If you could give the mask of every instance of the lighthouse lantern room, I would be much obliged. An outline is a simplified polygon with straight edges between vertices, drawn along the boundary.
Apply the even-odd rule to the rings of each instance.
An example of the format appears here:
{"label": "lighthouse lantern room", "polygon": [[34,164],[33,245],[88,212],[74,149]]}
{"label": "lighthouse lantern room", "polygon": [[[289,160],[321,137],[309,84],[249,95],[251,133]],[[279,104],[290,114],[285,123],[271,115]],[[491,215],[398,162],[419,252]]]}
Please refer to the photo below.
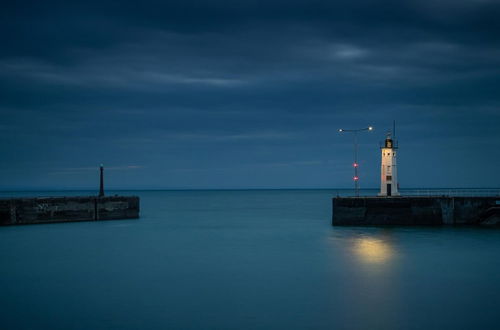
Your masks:
{"label": "lighthouse lantern room", "polygon": [[399,190],[397,170],[397,149],[398,149],[394,134],[395,130],[393,128],[393,133],[389,132],[384,142],[384,144],[381,148],[381,184],[379,196],[399,196]]}

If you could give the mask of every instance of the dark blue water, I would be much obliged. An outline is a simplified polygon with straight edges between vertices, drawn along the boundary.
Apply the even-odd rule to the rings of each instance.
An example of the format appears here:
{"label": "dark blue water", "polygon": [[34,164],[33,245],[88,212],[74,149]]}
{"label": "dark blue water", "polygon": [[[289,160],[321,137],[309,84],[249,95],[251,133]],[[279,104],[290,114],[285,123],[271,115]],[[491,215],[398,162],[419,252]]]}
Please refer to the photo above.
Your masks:
{"label": "dark blue water", "polygon": [[279,191],[189,191],[133,192],[141,197],[141,220],[135,220],[0,227],[0,329],[496,329],[500,328],[498,309],[500,305],[500,230],[474,228],[363,228],[330,226],[331,198],[337,191],[317,190]]}

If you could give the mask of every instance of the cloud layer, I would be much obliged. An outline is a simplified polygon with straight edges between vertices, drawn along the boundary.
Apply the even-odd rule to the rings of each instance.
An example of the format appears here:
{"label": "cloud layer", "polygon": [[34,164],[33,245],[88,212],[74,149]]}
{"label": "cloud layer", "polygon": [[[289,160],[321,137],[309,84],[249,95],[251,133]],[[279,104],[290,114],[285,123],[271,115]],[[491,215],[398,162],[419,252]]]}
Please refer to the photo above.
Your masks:
{"label": "cloud layer", "polygon": [[350,187],[352,138],[337,133],[338,127],[376,126],[375,132],[361,136],[362,186],[377,187],[379,166],[378,143],[396,118],[400,143],[401,186],[500,186],[499,164],[500,122],[500,2],[483,0],[425,1],[194,1],[92,2],[39,1],[5,5],[0,15],[0,113],[3,119],[0,123],[0,189],[95,187],[96,173],[73,170],[97,166],[102,162],[118,171],[110,171],[109,185],[121,188]]}

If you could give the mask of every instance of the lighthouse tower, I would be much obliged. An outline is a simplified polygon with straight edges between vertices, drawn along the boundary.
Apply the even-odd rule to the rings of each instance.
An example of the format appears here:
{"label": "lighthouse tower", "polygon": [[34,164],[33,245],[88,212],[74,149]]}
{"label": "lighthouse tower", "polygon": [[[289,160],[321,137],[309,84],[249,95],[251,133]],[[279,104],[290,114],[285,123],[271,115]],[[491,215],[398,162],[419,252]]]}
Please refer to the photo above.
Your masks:
{"label": "lighthouse tower", "polygon": [[393,128],[393,133],[389,132],[384,142],[384,144],[381,148],[381,187],[380,191],[379,196],[399,196],[399,191],[397,171],[397,144],[394,135],[395,130]]}

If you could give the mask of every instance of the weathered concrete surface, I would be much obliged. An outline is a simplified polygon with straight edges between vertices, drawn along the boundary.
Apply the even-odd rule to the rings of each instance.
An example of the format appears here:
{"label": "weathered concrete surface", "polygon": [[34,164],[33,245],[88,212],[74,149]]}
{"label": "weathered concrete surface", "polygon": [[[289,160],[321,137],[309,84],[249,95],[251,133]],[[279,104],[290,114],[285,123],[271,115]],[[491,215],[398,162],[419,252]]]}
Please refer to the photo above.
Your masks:
{"label": "weathered concrete surface", "polygon": [[481,224],[487,226],[500,226],[500,205],[498,206],[492,207],[488,209],[484,212],[482,218],[485,219],[481,221]]}
{"label": "weathered concrete surface", "polygon": [[111,196],[107,197],[86,196],[82,197],[54,197],[0,199],[0,225],[10,225],[61,222],[126,219],[133,219],[139,217],[139,197],[135,196]]}
{"label": "weathered concrete surface", "polygon": [[500,197],[455,197],[438,196],[434,197],[337,197],[333,199],[333,208],[332,225],[338,225],[495,225],[500,224]]}

